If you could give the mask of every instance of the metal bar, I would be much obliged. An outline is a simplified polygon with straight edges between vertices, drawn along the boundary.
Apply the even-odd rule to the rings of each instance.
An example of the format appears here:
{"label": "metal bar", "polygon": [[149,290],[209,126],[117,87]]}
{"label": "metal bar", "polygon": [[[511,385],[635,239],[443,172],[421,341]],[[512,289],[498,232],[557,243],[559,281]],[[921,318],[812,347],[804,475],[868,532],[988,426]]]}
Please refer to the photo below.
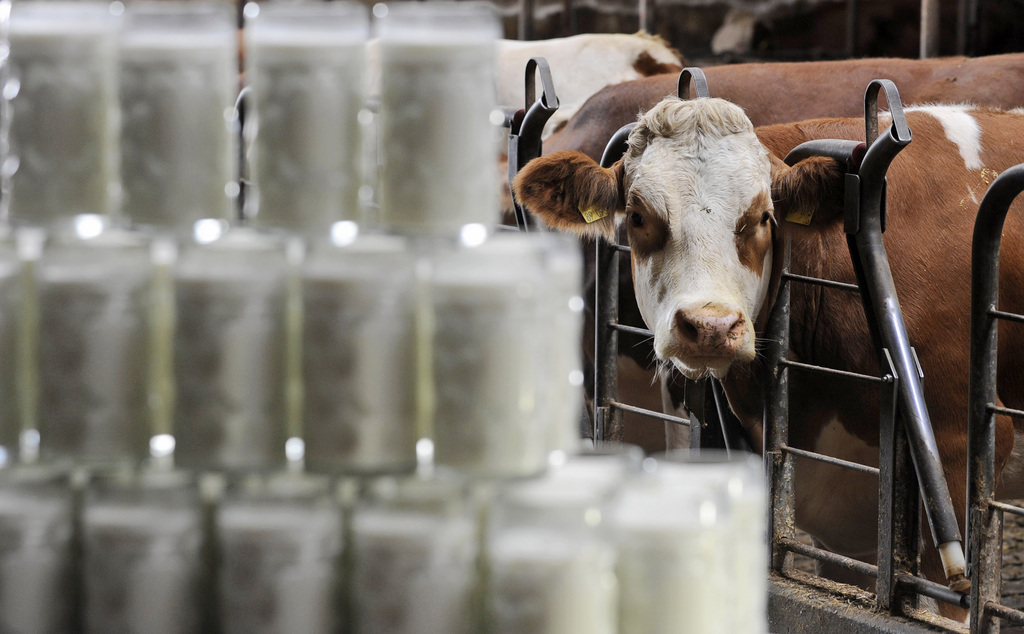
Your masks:
{"label": "metal bar", "polygon": [[[794,462],[792,454],[781,451],[788,441],[789,415],[789,383],[788,366],[782,362],[787,357],[789,346],[790,311],[791,288],[789,281],[783,277],[780,282],[775,301],[768,319],[763,336],[765,343],[765,356],[768,372],[765,378],[765,427],[764,452],[769,483],[769,498],[768,533],[770,540],[771,568],[781,574],[785,565],[786,555],[780,544],[795,537],[795,517]],[[791,269],[791,241],[788,235],[780,242],[777,236],[773,236],[773,252],[776,258],[781,251],[783,275]]]}
{"label": "metal bar", "polygon": [[778,362],[783,366],[791,367],[811,373],[831,375],[849,378],[867,382],[882,383],[888,380],[884,377],[879,377],[830,368],[812,365],[793,361],[787,359],[783,359]]}
{"label": "metal bar", "polygon": [[914,575],[900,574],[896,579],[897,585],[927,597],[964,608],[970,608],[970,595],[952,590],[945,586]]}
{"label": "metal bar", "polygon": [[988,503],[991,507],[1000,511],[1006,513],[1019,517],[1024,517],[1024,508],[992,500]]}
{"label": "metal bar", "polygon": [[997,309],[990,309],[989,314],[1000,319],[1021,323],[1024,323],[1024,315],[996,310]]}
{"label": "metal bar", "polygon": [[[1024,612],[998,604],[994,602],[989,602],[983,606],[983,612],[988,616],[995,616],[1008,622],[1015,625],[1024,625]],[[986,619],[986,622],[991,622],[991,619]]]}
{"label": "metal bar", "polygon": [[869,577],[877,577],[878,571],[876,566],[863,562],[789,538],[780,540],[779,545],[784,549],[825,563],[829,563]]}
{"label": "metal bar", "polygon": [[1013,409],[989,404],[986,406],[986,410],[991,413],[1009,416],[1016,418],[1024,418],[1024,410]]}
{"label": "metal bar", "polygon": [[616,401],[611,401],[610,407],[624,411],[633,413],[664,421],[687,426],[692,426],[691,420],[686,419],[630,405]]}
{"label": "metal bar", "polygon": [[824,463],[877,476],[879,475],[879,469],[872,467],[809,451],[799,449],[785,445],[781,445],[780,450],[787,453]]}
{"label": "metal bar", "polygon": [[920,40],[919,55],[921,59],[936,57],[939,51],[940,19],[940,9],[938,0],[921,0],[920,31]]}
{"label": "metal bar", "polygon": [[[900,381],[900,409],[910,440],[910,448],[923,495],[926,517],[949,580],[958,586],[966,586],[964,566],[958,561],[963,557],[959,527],[943,469],[920,381],[882,238],[884,227],[883,213],[886,171],[897,155],[912,139],[895,85],[890,80],[873,80],[865,93],[866,138],[877,136],[869,145],[859,172],[861,188],[859,228],[853,237],[868,281],[867,290],[869,303],[876,317],[883,346],[889,350]],[[893,122],[885,134],[877,135],[877,97],[880,89],[884,89]]]}
{"label": "metal bar", "polygon": [[621,245],[617,243],[612,245],[617,252],[631,254],[631,247],[627,245]]}
{"label": "metal bar", "polygon": [[654,335],[650,330],[626,325],[615,322],[610,322],[609,326],[617,331],[627,333],[650,337]]}
{"label": "metal bar", "polygon": [[967,485],[968,530],[969,538],[968,558],[972,579],[971,598],[972,602],[971,619],[982,630],[992,624],[989,604],[1000,600],[1001,534],[1001,517],[990,502],[994,496],[995,476],[995,461],[997,346],[998,326],[990,310],[998,304],[999,258],[1003,225],[1010,205],[1024,189],[1024,165],[1018,165],[1007,170],[994,180],[979,206],[972,241],[972,282]]}
{"label": "metal bar", "polygon": [[854,58],[858,56],[859,22],[859,0],[847,0],[847,29],[846,33],[847,41],[847,57]]}
{"label": "metal bar", "polygon": [[530,40],[534,39],[534,8],[535,4],[534,0],[521,0],[520,5],[520,10],[518,18],[518,34],[517,36],[519,40]]}
{"label": "metal bar", "polygon": [[790,280],[842,290],[854,292],[859,292],[859,286],[855,284],[851,284],[830,280],[789,273],[785,277]]}
{"label": "metal bar", "polygon": [[618,379],[618,331],[610,325],[618,320],[617,298],[619,290],[618,255],[604,239],[596,241],[595,326],[595,409],[602,414],[595,418],[594,442],[609,440],[621,442],[623,435],[621,411],[610,408],[610,403],[618,399],[617,387]]}

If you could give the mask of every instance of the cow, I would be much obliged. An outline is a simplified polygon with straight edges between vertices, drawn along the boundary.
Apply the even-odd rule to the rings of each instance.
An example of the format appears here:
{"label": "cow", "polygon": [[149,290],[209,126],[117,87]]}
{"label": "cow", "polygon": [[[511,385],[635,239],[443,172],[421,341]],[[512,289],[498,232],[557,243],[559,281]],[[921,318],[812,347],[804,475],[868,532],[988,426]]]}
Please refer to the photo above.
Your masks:
{"label": "cow", "polygon": [[[841,61],[748,63],[703,68],[711,94],[742,106],[755,126],[797,121],[824,116],[857,116],[863,107],[862,90],[872,78],[887,77],[895,80],[905,103],[961,102],[1006,109],[1024,105],[1024,52],[975,58],[953,57],[922,60],[887,58],[873,58]],[[597,161],[613,133],[670,94],[675,94],[679,74],[665,74],[609,86],[597,92],[580,107],[575,116],[543,143],[544,154],[567,150],[577,150]],[[659,393],[658,382],[675,382],[669,374],[658,378],[649,340],[625,333],[621,334],[619,374],[629,385],[620,383],[621,400],[635,404],[662,405],[673,413],[681,413],[678,400]],[[632,291],[631,272],[624,266],[620,286],[619,321],[630,326],[643,327]],[[660,448],[644,419],[635,417],[626,421],[628,440],[641,439],[647,449]],[[688,429],[670,423],[664,427],[669,447],[687,444]],[[583,297],[593,297],[592,246],[584,239],[589,285]],[[584,357],[590,363],[593,352],[593,340],[584,341]],[[507,215],[512,204],[505,187],[503,203]],[[585,331],[589,335],[593,322],[589,322]]]}
{"label": "cow", "polygon": [[[624,158],[605,169],[581,152],[563,151],[532,160],[515,179],[515,194],[550,227],[593,238],[611,236],[617,221],[627,228],[636,301],[644,321],[653,332],[653,348],[659,360],[689,378],[719,377],[730,407],[760,447],[765,367],[758,348],[779,279],[780,246],[785,235],[792,237],[792,272],[856,284],[843,229],[844,167],[831,158],[815,157],[787,166],[782,160],[798,143],[821,138],[864,140],[864,119],[821,119],[755,128],[741,108],[723,99],[705,98],[686,101],[669,97],[644,114],[631,134]],[[886,245],[907,328],[926,376],[925,395],[943,468],[963,531],[966,460],[971,232],[979,202],[994,176],[1024,159],[1024,114],[967,106],[933,106],[906,109],[914,141],[896,157],[888,172]],[[790,373],[790,445],[869,465],[878,465],[879,395],[870,389],[828,376]],[[796,461],[796,523],[829,549],[871,563],[876,550],[877,482],[871,477],[811,461]],[[796,285],[792,287],[790,359],[866,374],[876,374],[878,362],[858,296],[838,290]],[[1006,219],[1000,274],[1001,309],[1016,312],[1024,311],[1024,218],[1019,212]],[[997,425],[996,471],[1000,498],[1024,496],[1024,440],[1020,424],[1000,415]],[[1024,408],[1024,335],[1001,325],[998,397],[1007,407]],[[922,572],[933,580],[945,579],[935,548],[928,546],[921,559]],[[824,567],[824,574],[870,587],[871,583]],[[803,216],[808,225],[787,221]]]}

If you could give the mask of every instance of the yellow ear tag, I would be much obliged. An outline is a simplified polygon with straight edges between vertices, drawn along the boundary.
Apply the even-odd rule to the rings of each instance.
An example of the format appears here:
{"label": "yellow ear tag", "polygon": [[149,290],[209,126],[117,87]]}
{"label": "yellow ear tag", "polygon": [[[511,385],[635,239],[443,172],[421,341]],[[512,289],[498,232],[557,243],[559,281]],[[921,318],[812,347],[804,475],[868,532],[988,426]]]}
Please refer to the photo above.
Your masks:
{"label": "yellow ear tag", "polygon": [[810,224],[812,220],[814,212],[814,206],[809,206],[805,208],[794,210],[789,210],[786,216],[786,221],[789,222],[806,226]]}
{"label": "yellow ear tag", "polygon": [[579,210],[584,219],[589,224],[598,221],[608,216],[608,212],[607,210],[594,207],[590,207]]}

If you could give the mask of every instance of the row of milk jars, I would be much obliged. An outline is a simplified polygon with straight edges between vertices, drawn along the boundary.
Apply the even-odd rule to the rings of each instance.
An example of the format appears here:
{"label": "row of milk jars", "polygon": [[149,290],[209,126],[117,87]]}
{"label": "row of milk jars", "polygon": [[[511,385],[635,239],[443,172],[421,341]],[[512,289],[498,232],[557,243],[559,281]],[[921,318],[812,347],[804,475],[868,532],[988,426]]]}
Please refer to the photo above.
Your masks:
{"label": "row of milk jars", "polygon": [[569,455],[541,478],[483,485],[449,474],[432,477],[398,476],[343,481],[333,488],[325,478],[288,472],[225,484],[172,470],[112,473],[71,483],[66,474],[39,466],[21,466],[0,473],[0,624],[6,631],[82,629],[89,632],[140,631],[159,633],[217,629],[227,632],[395,632],[532,632],[540,634],[663,632],[758,633],[765,632],[766,574],[764,487],[758,460],[668,456],[644,459],[638,449]]}

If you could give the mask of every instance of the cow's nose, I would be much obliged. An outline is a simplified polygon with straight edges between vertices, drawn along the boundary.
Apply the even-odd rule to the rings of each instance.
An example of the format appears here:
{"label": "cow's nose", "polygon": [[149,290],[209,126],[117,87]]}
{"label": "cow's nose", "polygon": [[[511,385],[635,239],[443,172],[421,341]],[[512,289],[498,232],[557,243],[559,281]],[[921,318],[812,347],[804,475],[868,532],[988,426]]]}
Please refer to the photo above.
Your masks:
{"label": "cow's nose", "polygon": [[707,305],[702,307],[677,310],[675,317],[675,331],[681,342],[695,349],[694,352],[701,354],[719,354],[733,352],[742,345],[746,334],[746,321],[740,312],[718,305]]}

